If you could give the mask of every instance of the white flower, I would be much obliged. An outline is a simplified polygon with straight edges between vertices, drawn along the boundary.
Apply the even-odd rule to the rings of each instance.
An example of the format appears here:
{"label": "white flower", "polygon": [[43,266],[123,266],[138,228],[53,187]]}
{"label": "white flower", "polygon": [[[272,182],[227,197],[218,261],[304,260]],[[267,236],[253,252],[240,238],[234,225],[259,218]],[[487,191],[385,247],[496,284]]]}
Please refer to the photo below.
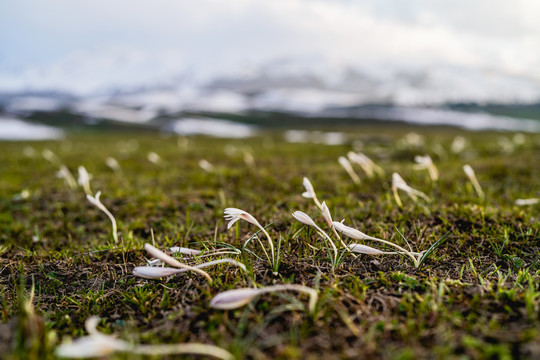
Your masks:
{"label": "white flower", "polygon": [[394,243],[381,239],[369,236],[358,230],[347,226],[342,223],[338,222],[333,222],[334,227],[339,231],[348,236],[354,239],[361,240],[370,240],[380,242],[390,246],[394,247],[407,256],[409,256],[415,265],[418,266],[419,260],[416,256],[419,254],[407,250]]}
{"label": "white flower", "polygon": [[430,198],[424,193],[409,186],[398,173],[394,172],[392,175],[392,190],[394,194],[394,198],[400,207],[403,206],[397,190],[399,189],[406,192],[416,203],[418,196],[429,202]]}
{"label": "white flower", "polygon": [[58,178],[63,178],[70,189],[75,190],[77,187],[77,183],[75,179],[70,171],[66,166],[62,164],[57,174]]}
{"label": "white flower", "polygon": [[327,224],[332,230],[336,236],[339,240],[342,246],[346,249],[348,249],[347,245],[345,244],[337,232],[333,225],[333,220],[331,216],[330,212],[325,202],[323,201],[321,208],[322,215],[325,220]]}
{"label": "white flower", "polygon": [[179,247],[175,246],[176,247],[171,247],[170,250],[173,253],[179,253],[185,255],[195,256],[200,254],[201,252],[201,251],[193,249],[183,247]]}
{"label": "white flower", "polygon": [[87,198],[89,202],[95,206],[103,212],[108,216],[112,224],[112,229],[113,237],[115,241],[115,243],[118,243],[117,226],[116,220],[115,219],[111,212],[101,203],[100,199],[101,191],[98,191],[95,196],[93,196],[89,194],[87,194]]}
{"label": "white flower", "polygon": [[83,186],[91,180],[92,178],[91,173],[90,175],[84,166],[79,166],[78,169],[78,176],[79,174],[78,180],[78,184],[82,186]]}
{"label": "white flower", "polygon": [[333,221],[329,210],[325,202],[323,201],[321,209],[322,215],[326,222],[329,227],[332,227],[332,223]]}
{"label": "white flower", "polygon": [[308,198],[312,198],[317,206],[321,209],[321,204],[318,199],[314,190],[313,186],[307,177],[303,177],[303,186],[304,186],[306,190],[302,195],[303,197]]}
{"label": "white flower", "polygon": [[119,163],[115,158],[111,157],[107,157],[105,160],[106,165],[111,169],[116,172],[120,172],[121,170],[120,164]]}
{"label": "white flower", "polygon": [[226,208],[224,211],[225,216],[225,220],[229,221],[227,228],[230,229],[235,222],[241,219],[242,219],[260,228],[263,228],[260,224],[252,215],[245,211],[237,208]]}
{"label": "white flower", "polygon": [[78,184],[83,187],[84,190],[87,195],[91,195],[92,193],[90,186],[90,180],[92,179],[92,175],[88,173],[88,172],[84,166],[79,166],[78,169]]}
{"label": "white flower", "polygon": [[310,226],[318,228],[316,227],[318,227],[311,217],[305,213],[301,211],[295,211],[292,215],[295,219],[304,224]]}
{"label": "white flower", "polygon": [[263,246],[262,248],[273,269],[273,273],[277,274],[278,263],[276,261],[276,256],[274,248],[273,240],[269,234],[263,226],[250,214],[243,210],[236,208],[226,208],[224,212],[226,221],[229,221],[228,226],[229,230],[235,222],[242,219],[256,226],[264,233],[268,240],[271,256],[267,255],[269,254]]}
{"label": "white flower", "polygon": [[243,153],[243,160],[246,165],[251,168],[255,168],[255,161],[254,157],[252,153],[246,150]]}
{"label": "white flower", "polygon": [[15,200],[24,200],[28,199],[31,195],[31,192],[27,189],[23,189],[20,193],[16,194],[12,197]]}
{"label": "white flower", "polygon": [[218,309],[226,310],[235,309],[243,306],[250,302],[254,297],[260,294],[260,290],[252,288],[243,288],[239,289],[229,290],[218,294],[211,300],[210,305],[212,307]]}
{"label": "white flower", "polygon": [[417,170],[421,170],[425,169],[428,170],[429,175],[431,179],[431,180],[436,181],[439,177],[439,173],[437,168],[434,164],[430,156],[428,155],[423,156],[417,155],[414,159],[416,163],[417,163],[415,167]]}
{"label": "white flower", "polygon": [[368,246],[361,244],[350,244],[349,247],[352,252],[354,252],[369,255],[379,255],[384,254],[384,252],[378,249]]}
{"label": "white flower", "polygon": [[215,169],[213,165],[211,163],[204,159],[201,159],[199,162],[199,167],[205,171],[208,172],[213,172]]}
{"label": "white flower", "polygon": [[157,153],[153,152],[149,152],[147,155],[147,159],[151,162],[155,164],[159,164],[162,160],[160,156]]}
{"label": "white flower", "polygon": [[86,358],[107,357],[115,352],[126,352],[138,355],[150,355],[156,357],[162,357],[166,355],[181,354],[196,354],[209,356],[225,360],[231,360],[235,358],[227,351],[221,348],[211,345],[198,343],[176,344],[168,344],[146,345],[132,344],[117,339],[112,336],[103,334],[97,331],[96,327],[98,321],[97,317],[92,316],[85,321],[85,326],[89,335],[77,339],[72,342],[64,343],[57,347],[55,351],[56,356],[60,357],[77,358]]}
{"label": "white flower", "polygon": [[384,170],[373,162],[369,157],[362,153],[357,153],[350,151],[347,156],[351,163],[357,163],[365,171],[367,176],[371,179],[376,173],[382,177],[384,174]]}
{"label": "white flower", "polygon": [[81,358],[103,357],[118,351],[128,351],[132,349],[132,345],[124,341],[115,338],[111,336],[100,333],[96,329],[98,321],[97,317],[93,316],[86,319],[85,326],[89,335],[79,338],[72,342],[62,344],[56,348],[55,352],[58,357]]}
{"label": "white flower", "polygon": [[292,215],[296,220],[306,225],[314,227],[319,233],[321,235],[325,238],[325,242],[327,240],[331,246],[334,252],[334,263],[337,263],[338,251],[336,246],[334,242],[327,233],[322,230],[308,215],[301,211],[295,211]]}
{"label": "white flower", "polygon": [[531,198],[527,199],[518,199],[515,201],[515,205],[520,206],[534,205],[539,203],[540,201],[540,199],[538,198]]}
{"label": "white flower", "polygon": [[462,136],[456,136],[453,140],[453,141],[451,145],[451,151],[456,154],[463,152],[463,151],[467,146],[467,139]]}
{"label": "white flower", "polygon": [[503,136],[501,136],[498,141],[498,143],[501,148],[502,152],[504,152],[506,154],[510,154],[514,152],[516,148],[516,144],[507,137]]}
{"label": "white flower", "polygon": [[316,196],[314,189],[311,183],[307,177],[304,177],[303,180],[303,184],[306,190],[303,194],[302,192],[302,196],[306,198],[315,198]]}
{"label": "white flower", "polygon": [[[149,279],[154,279],[171,276],[190,271],[190,268],[170,268],[166,267],[146,266],[141,266],[133,268],[133,275]],[[236,266],[240,268],[246,273],[247,270],[244,264],[228,258],[223,258],[200,264],[195,265],[193,268],[201,269],[207,267],[216,265],[224,263],[228,263]]]}
{"label": "white flower", "polygon": [[218,249],[203,254],[202,251],[183,247],[179,247],[175,246],[170,248],[171,253],[179,253],[184,255],[193,256],[197,256],[198,258],[202,258],[212,256],[226,254],[233,254],[238,255],[242,252],[238,249],[234,248],[226,248]]}
{"label": "white flower", "polygon": [[402,142],[405,146],[414,147],[420,147],[424,145],[425,144],[424,137],[421,135],[417,133],[413,132],[409,132],[403,137]]}
{"label": "white flower", "polygon": [[211,300],[210,306],[217,309],[229,310],[241,307],[247,304],[255,297],[261,294],[274,292],[291,290],[305,293],[310,295],[309,308],[310,313],[314,313],[317,300],[318,300],[318,293],[313,289],[302,285],[290,284],[281,284],[260,288],[245,288],[229,290],[218,294]]}
{"label": "white flower", "polygon": [[42,151],[42,155],[44,159],[55,165],[60,165],[61,162],[59,157],[49,149],[48,150],[47,148]]}
{"label": "white flower", "polygon": [[485,195],[476,177],[475,173],[473,169],[470,165],[467,164],[463,166],[463,169],[465,173],[471,182],[477,194],[481,199],[485,199]]}
{"label": "white flower", "polygon": [[357,240],[374,239],[374,238],[368,235],[367,235],[360,231],[351,227],[345,225],[341,222],[333,222],[332,224],[336,229],[337,230],[347,236]]}
{"label": "white flower", "polygon": [[184,269],[198,273],[203,276],[207,278],[208,282],[211,284],[213,281],[209,274],[202,270],[197,267],[192,266],[184,264],[150,244],[146,243],[145,246],[145,250],[152,256],[160,260],[164,263],[177,268]]}
{"label": "white flower", "polygon": [[181,136],[177,138],[177,145],[179,149],[184,150],[184,151],[188,149],[190,141],[189,142],[189,138]]}
{"label": "white flower", "polygon": [[343,168],[344,168],[351,178],[355,184],[360,184],[361,180],[360,179],[352,167],[349,161],[346,157],[340,156],[338,159],[338,161]]}
{"label": "white flower", "polygon": [[173,276],[183,271],[181,269],[166,267],[144,266],[139,266],[134,268],[132,272],[136,276],[149,279],[155,279],[159,278]]}
{"label": "white flower", "polygon": [[23,154],[27,157],[32,158],[36,156],[36,152],[34,148],[30,146],[25,146],[23,150]]}
{"label": "white flower", "polygon": [[466,175],[470,178],[475,177],[475,173],[471,166],[467,164],[466,163],[463,167],[463,169]]}

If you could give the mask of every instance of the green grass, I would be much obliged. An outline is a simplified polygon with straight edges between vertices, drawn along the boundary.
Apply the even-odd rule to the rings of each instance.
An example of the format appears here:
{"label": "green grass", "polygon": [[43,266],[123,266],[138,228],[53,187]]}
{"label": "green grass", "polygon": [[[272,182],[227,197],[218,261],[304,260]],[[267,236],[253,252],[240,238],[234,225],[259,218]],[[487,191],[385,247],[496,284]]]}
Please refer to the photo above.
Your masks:
{"label": "green grass", "polygon": [[[356,167],[363,182],[356,186],[336,161],[352,149],[353,143],[337,146],[285,143],[278,132],[245,141],[191,137],[187,146],[175,137],[94,134],[71,136],[61,142],[0,142],[0,353],[7,358],[54,358],[54,349],[64,339],[85,336],[84,320],[93,314],[102,318],[98,329],[128,341],[146,344],[200,342],[221,346],[240,358],[268,359],[363,358],[415,359],[420,358],[538,358],[540,354],[540,246],[539,205],[520,207],[513,205],[517,198],[540,197],[540,136],[530,135],[510,153],[497,145],[502,133],[467,133],[449,129],[413,129],[425,137],[425,145],[412,146],[400,141],[409,129],[362,128],[345,129],[361,150],[386,170],[385,178],[369,179]],[[281,238],[279,274],[275,276],[257,241],[251,241],[241,256],[227,255],[245,263],[249,276],[234,266],[224,264],[205,269],[215,280],[211,286],[203,276],[186,273],[166,280],[147,280],[134,277],[131,269],[145,264],[144,242],[163,249],[176,245],[205,250],[231,245],[238,249],[259,230],[242,219],[227,231],[222,210],[233,206],[250,212],[265,227],[276,242]],[[426,250],[447,233],[448,238],[429,254],[419,269],[400,255],[345,257],[334,271],[322,238],[290,216],[296,210],[304,211],[331,235],[313,201],[301,197],[303,176],[310,178],[321,201],[326,201],[334,218],[373,236],[407,246],[400,232],[416,251]],[[263,286],[284,283],[302,284],[319,290],[319,301],[313,317],[307,310],[308,297],[297,293],[265,294],[245,307],[227,312],[209,307],[212,297],[224,290],[253,285]],[[82,188],[72,191],[56,176],[57,168],[39,155],[44,148],[52,150],[75,175],[79,165],[84,165],[93,176],[92,191],[102,190],[101,201],[117,218],[121,241],[114,244],[109,219],[87,201]],[[398,208],[391,193],[391,172],[398,171],[411,186],[428,194],[434,201],[416,204],[402,192],[403,209]],[[414,155],[431,154],[441,174],[439,182],[431,183],[426,172],[412,169]],[[471,164],[487,197],[482,202],[461,170],[464,163]],[[454,154],[448,149],[456,134],[465,136],[472,145],[461,154]],[[118,175],[106,166],[105,157],[115,156],[124,171]],[[252,152],[256,166],[252,169],[243,161],[243,150]],[[162,164],[152,164],[145,158],[151,150],[163,158]],[[217,168],[208,174],[197,163],[204,158]],[[34,283],[33,312],[24,307]],[[23,155],[25,147],[32,147],[36,156]],[[26,200],[19,196],[25,188],[31,194]]]}

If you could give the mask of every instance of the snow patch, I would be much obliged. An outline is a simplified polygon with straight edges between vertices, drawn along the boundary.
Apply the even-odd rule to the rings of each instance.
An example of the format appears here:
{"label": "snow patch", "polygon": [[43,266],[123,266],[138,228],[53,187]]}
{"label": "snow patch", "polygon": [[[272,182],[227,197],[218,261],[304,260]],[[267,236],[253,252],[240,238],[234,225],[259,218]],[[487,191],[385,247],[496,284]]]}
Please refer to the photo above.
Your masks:
{"label": "snow patch", "polygon": [[0,117],[0,140],[40,140],[59,139],[64,136],[64,132],[61,130],[53,127],[42,125],[32,124],[18,119],[12,118]]}
{"label": "snow patch", "polygon": [[248,138],[256,135],[257,131],[253,126],[233,122],[224,120],[217,120],[205,118],[184,118],[174,122],[170,125],[173,132],[183,135],[205,135],[214,137],[229,138]]}

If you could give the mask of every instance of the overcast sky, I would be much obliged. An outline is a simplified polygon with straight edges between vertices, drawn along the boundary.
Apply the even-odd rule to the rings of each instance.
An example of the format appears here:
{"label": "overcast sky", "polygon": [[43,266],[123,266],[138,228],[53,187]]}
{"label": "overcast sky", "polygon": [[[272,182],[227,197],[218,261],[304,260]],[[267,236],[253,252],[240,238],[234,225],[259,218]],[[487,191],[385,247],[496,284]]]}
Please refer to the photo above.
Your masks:
{"label": "overcast sky", "polygon": [[76,81],[97,87],[105,80],[143,82],[189,71],[209,75],[250,69],[279,58],[299,58],[305,64],[322,60],[328,64],[364,67],[387,64],[411,67],[438,64],[483,68],[533,78],[540,79],[540,0],[412,0],[406,1],[384,0],[270,0],[185,0],[96,0],[83,2],[70,0],[0,0],[0,90],[35,84],[61,84],[66,81]]}

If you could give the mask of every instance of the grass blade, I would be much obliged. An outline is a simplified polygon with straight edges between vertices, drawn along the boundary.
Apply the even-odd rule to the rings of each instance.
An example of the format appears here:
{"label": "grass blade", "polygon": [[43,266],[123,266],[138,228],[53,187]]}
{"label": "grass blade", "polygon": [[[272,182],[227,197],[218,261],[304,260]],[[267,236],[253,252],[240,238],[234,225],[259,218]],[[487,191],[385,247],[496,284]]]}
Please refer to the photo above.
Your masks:
{"label": "grass blade", "polygon": [[418,268],[420,268],[427,257],[437,248],[445,241],[447,240],[451,231],[449,231],[445,234],[429,247],[428,249],[423,255],[420,260],[418,264]]}

